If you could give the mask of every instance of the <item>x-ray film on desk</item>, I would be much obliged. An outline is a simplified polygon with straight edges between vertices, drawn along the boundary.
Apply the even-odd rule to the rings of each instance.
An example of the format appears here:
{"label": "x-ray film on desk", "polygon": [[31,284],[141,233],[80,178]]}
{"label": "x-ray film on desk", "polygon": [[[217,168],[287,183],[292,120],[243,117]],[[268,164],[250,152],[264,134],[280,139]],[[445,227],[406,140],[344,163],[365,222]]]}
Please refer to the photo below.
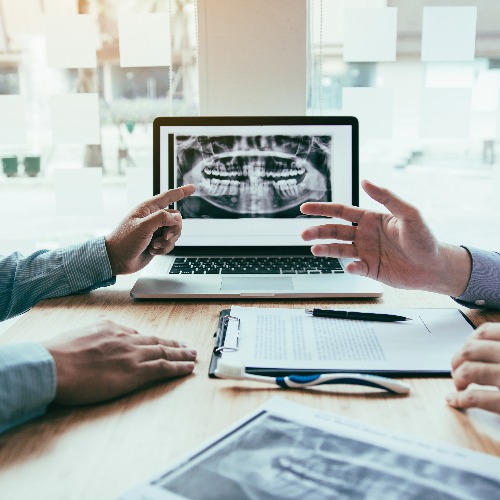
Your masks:
{"label": "x-ray film on desk", "polygon": [[370,279],[344,274],[345,262],[340,259],[314,258],[310,251],[311,242],[303,242],[300,235],[307,226],[325,223],[325,218],[304,216],[299,207],[306,202],[336,202],[357,205],[359,196],[357,119],[348,117],[186,117],[156,119],[154,125],[154,194],[186,184],[194,184],[197,192],[174,205],[183,215],[182,234],[170,256],[155,259],[143,274],[147,281],[141,280],[132,291],[133,298],[190,297],[311,297],[315,296],[374,297],[382,295],[381,286]]}
{"label": "x-ray film on desk", "polygon": [[293,403],[282,398],[273,398],[264,407],[150,481],[143,483],[123,496],[121,500],[186,499],[213,500],[225,499],[240,500],[273,499],[407,499],[497,499],[500,494],[499,470],[500,458],[411,436]]}

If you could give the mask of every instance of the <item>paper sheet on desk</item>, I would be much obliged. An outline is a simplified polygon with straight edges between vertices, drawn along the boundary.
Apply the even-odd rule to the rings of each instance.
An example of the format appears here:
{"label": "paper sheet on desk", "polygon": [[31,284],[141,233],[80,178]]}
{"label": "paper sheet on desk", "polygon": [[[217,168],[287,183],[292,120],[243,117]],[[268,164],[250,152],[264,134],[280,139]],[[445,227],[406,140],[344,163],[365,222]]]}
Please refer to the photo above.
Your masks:
{"label": "paper sheet on desk", "polygon": [[[264,308],[233,306],[230,314],[240,319],[239,328],[238,351],[234,353],[223,353],[223,359],[237,358],[249,368],[262,369],[273,368],[279,370],[328,370],[390,372],[450,372],[450,359],[474,329],[458,309],[405,309],[376,311],[411,317],[412,321],[396,322],[382,322],[349,320],[306,316],[304,309]],[[237,333],[237,323],[229,323],[226,335],[227,343],[232,344]]]}

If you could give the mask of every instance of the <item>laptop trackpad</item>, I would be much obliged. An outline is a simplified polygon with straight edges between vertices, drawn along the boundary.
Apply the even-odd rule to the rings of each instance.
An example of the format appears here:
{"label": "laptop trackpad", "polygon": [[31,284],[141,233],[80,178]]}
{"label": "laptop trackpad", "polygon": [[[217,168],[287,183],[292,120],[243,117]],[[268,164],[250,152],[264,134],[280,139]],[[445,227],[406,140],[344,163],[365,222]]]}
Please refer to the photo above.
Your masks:
{"label": "laptop trackpad", "polygon": [[252,291],[275,290],[293,290],[293,279],[290,277],[279,278],[253,277],[244,278],[240,277],[224,277],[222,280],[221,291],[247,291],[252,290]]}

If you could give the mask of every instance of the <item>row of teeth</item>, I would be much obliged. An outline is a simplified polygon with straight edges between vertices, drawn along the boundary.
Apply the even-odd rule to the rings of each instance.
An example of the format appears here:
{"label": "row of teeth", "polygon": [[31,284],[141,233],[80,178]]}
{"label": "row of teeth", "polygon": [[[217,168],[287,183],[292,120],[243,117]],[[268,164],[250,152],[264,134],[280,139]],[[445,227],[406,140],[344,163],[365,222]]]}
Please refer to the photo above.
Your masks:
{"label": "row of teeth", "polygon": [[224,167],[213,166],[213,167],[208,166],[203,169],[203,173],[208,177],[232,178],[237,177],[257,177],[274,179],[288,177],[299,177],[305,174],[305,167],[289,168],[283,168],[279,170],[267,170],[264,165],[246,165],[241,168],[233,168],[227,169]]}
{"label": "row of teeth", "polygon": [[213,179],[202,183],[201,187],[205,193],[211,196],[232,196],[248,194],[259,196],[263,196],[268,195],[271,191],[275,191],[285,198],[292,198],[299,195],[299,190],[296,179],[291,179],[275,181],[264,181],[259,183],[241,182],[234,180],[224,180]]}

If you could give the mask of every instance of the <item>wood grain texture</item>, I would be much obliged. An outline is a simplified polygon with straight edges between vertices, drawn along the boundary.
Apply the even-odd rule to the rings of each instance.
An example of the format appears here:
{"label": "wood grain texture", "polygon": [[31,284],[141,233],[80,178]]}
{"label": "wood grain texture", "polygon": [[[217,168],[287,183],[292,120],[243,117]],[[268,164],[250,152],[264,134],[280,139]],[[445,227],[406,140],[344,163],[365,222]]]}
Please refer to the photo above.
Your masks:
{"label": "wood grain texture", "polygon": [[[443,397],[454,388],[450,378],[421,378],[407,379],[413,389],[409,397],[399,397],[355,387],[348,390],[281,390],[251,382],[238,382],[208,379],[207,373],[219,311],[232,305],[235,301],[155,301],[133,302],[128,293],[133,278],[121,278],[116,286],[87,294],[43,301],[16,323],[1,337],[0,342],[12,342],[30,339],[45,339],[69,329],[107,318],[132,327],[144,334],[179,339],[198,350],[199,358],[195,372],[189,377],[153,386],[105,404],[78,408],[51,407],[46,415],[0,437],[0,497],[12,499],[51,498],[64,499],[113,499],[132,486],[158,472],[276,395],[323,410],[404,432],[500,456],[500,420],[495,415],[477,410],[462,412],[447,407]],[[241,301],[242,305],[273,307],[339,307],[360,310],[381,307],[457,307],[450,298],[430,293],[400,290],[387,287],[382,299],[299,301]],[[477,326],[484,321],[500,321],[500,313],[492,311],[472,311],[463,309]]]}

